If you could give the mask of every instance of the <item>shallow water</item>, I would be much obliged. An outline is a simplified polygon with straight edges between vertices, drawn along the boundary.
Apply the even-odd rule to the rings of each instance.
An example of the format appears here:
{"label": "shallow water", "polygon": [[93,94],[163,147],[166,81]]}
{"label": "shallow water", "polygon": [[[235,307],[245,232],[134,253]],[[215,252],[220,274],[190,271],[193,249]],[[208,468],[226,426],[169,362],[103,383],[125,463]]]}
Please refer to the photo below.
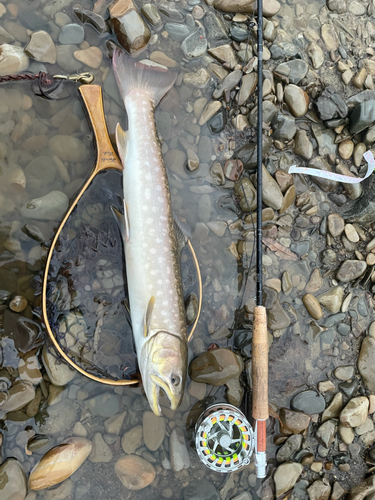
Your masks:
{"label": "shallow water", "polygon": [[[177,61],[177,84],[156,109],[156,120],[169,177],[174,214],[192,228],[192,240],[202,272],[203,288],[202,314],[190,345],[189,360],[213,344],[238,349],[246,363],[251,358],[251,315],[255,294],[254,273],[247,270],[254,266],[252,224],[236,223],[242,213],[238,199],[233,192],[234,182],[225,177],[216,162],[222,165],[255,135],[253,130],[237,131],[229,122],[220,134],[212,134],[207,125],[198,126],[194,102],[204,97],[210,100],[218,80],[212,77],[205,89],[196,88],[183,83],[183,76],[194,69],[207,66],[214,61],[206,56],[190,62],[182,57],[180,44],[159,32],[157,41],[144,52],[145,58],[151,51],[160,50]],[[143,425],[144,413],[149,407],[141,388],[109,388],[77,374],[58,393],[43,369],[44,378],[40,384],[41,402],[35,417],[29,418],[23,408],[0,414],[3,439],[0,458],[16,457],[27,474],[47,450],[77,433],[76,421],[82,423],[88,439],[101,432],[112,453],[108,462],[90,457],[67,482],[67,496],[54,496],[54,490],[38,492],[36,499],[70,498],[74,500],[164,498],[182,499],[184,487],[198,479],[207,478],[220,490],[223,500],[249,489],[254,499],[261,496],[253,465],[231,476],[211,472],[201,464],[194,450],[194,424],[201,411],[210,404],[225,400],[225,387],[209,387],[198,395],[188,381],[182,406],[175,412],[169,411],[167,400],[162,401],[166,423],[166,436],[157,451],[150,451],[142,442],[135,451],[155,466],[157,477],[150,486],[138,492],[125,489],[115,473],[114,464],[123,453],[121,438],[127,431]],[[39,222],[19,214],[29,200],[60,190],[70,199],[88,176],[95,157],[92,135],[73,84],[64,84],[65,99],[49,101],[35,96],[29,82],[3,85],[0,91],[0,268],[15,274],[0,276],[7,293],[0,307],[5,312],[15,293],[27,298],[29,305],[21,312],[29,330],[40,325],[40,282],[49,241],[61,217],[43,218]],[[124,272],[120,234],[108,207],[121,199],[120,173],[100,174],[72,216],[53,264],[50,287],[51,309],[54,325],[64,316],[95,334],[99,314],[103,314],[101,354],[114,375],[119,366],[128,375],[136,370],[128,316],[125,305]],[[289,291],[287,285],[279,295],[271,288],[266,289],[265,301],[274,322],[280,322],[280,308],[290,320],[287,328],[272,328],[270,358],[270,403],[276,407],[288,407],[292,396],[326,378],[338,364],[354,364],[359,341],[351,332],[346,338],[328,332],[340,322],[354,327],[350,317],[337,317],[320,329],[307,313],[301,299],[313,269],[324,267],[319,256],[326,247],[325,237],[317,230],[322,218],[332,211],[327,195],[308,180],[295,177],[296,193],[309,192],[312,207],[317,206],[317,217],[298,229],[301,235],[296,242],[289,237],[295,225],[296,208],[292,206],[281,216],[275,216],[266,226],[272,236],[275,227],[283,244],[298,255],[298,261],[280,260],[272,249],[266,249],[264,261],[265,280],[283,277],[293,283]],[[113,141],[116,122],[126,125],[125,113],[117,91],[106,46],[110,34],[101,35],[85,24],[85,41],[81,47],[99,46],[105,55],[98,69],[87,68],[75,60],[71,54],[59,64],[45,64],[49,74],[91,70],[95,77],[95,83],[103,87],[104,105],[109,133]],[[54,15],[60,10],[79,24],[73,13],[73,4],[67,2],[43,23],[46,1],[32,9],[21,2],[14,2],[18,12],[11,8],[1,17],[1,23],[23,46],[27,39],[26,29],[45,29],[56,40],[60,30]],[[276,18],[284,32],[280,38],[304,49],[303,34],[307,29],[318,30],[326,13],[321,11],[324,2],[284,3]],[[168,469],[169,437],[175,426],[183,431],[189,449],[190,467],[177,472]],[[370,294],[361,288],[355,288],[350,311],[359,329],[364,332],[373,318]],[[285,172],[295,159],[291,146],[280,151],[272,147],[266,165],[273,174],[277,166]],[[3,368],[0,372],[1,389],[7,389],[20,374],[4,354]],[[24,451],[32,432],[48,436],[48,444],[30,455]],[[120,412],[127,412],[118,435],[105,432],[104,421]],[[269,460],[275,465],[273,437],[278,432],[278,421],[270,419],[268,427]],[[185,286],[195,288],[186,254],[181,266]],[[199,157],[199,167],[194,173],[185,168],[188,149]],[[4,314],[2,326],[6,338],[14,329],[15,317]],[[328,272],[321,293],[338,283]],[[75,137],[80,141],[61,148],[61,136]],[[175,2],[185,13],[199,2]],[[111,331],[122,335],[122,345],[111,343]],[[241,408],[248,413],[250,399],[246,393]],[[35,72],[45,69],[34,61],[29,69]],[[352,484],[354,480],[336,471],[342,481]],[[92,1],[81,1],[81,7],[92,9]],[[363,461],[352,469],[362,474]],[[280,298],[282,304],[278,310],[274,306]],[[104,313],[100,306],[104,300],[107,305]],[[343,350],[344,338],[349,349]]]}

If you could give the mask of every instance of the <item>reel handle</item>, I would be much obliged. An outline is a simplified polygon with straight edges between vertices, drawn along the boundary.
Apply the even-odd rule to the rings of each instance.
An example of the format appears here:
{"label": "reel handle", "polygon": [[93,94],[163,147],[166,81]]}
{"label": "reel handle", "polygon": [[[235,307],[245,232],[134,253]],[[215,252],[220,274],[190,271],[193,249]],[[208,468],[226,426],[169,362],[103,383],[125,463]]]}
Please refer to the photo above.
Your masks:
{"label": "reel handle", "polygon": [[252,341],[252,384],[253,392],[252,415],[255,420],[267,420],[269,416],[268,403],[268,341],[266,308],[262,306],[256,306],[254,309],[253,334]]}

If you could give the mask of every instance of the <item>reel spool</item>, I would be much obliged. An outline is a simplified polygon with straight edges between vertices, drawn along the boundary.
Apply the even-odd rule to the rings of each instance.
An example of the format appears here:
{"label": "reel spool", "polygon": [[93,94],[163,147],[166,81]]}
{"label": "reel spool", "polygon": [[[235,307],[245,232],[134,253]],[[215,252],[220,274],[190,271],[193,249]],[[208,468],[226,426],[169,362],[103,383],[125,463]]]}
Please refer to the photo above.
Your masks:
{"label": "reel spool", "polygon": [[201,461],[209,468],[217,472],[226,473],[233,472],[250,463],[250,458],[253,452],[255,445],[255,439],[253,430],[243,413],[234,406],[227,404],[216,404],[209,407],[202,413],[197,422],[195,427],[196,437],[196,450]]}

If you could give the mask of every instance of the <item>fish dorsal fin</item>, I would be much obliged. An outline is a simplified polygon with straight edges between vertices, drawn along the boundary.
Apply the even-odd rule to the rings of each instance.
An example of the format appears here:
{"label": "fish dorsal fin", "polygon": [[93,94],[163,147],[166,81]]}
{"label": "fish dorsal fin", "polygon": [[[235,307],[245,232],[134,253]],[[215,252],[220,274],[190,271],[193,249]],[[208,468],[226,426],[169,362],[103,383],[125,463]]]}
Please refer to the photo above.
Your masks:
{"label": "fish dorsal fin", "polygon": [[123,165],[125,166],[126,157],[127,149],[127,137],[126,133],[122,128],[120,124],[121,123],[117,123],[116,128],[116,142],[119,154]]}
{"label": "fish dorsal fin", "polygon": [[152,296],[149,301],[146,312],[144,320],[144,337],[146,337],[148,336],[149,328],[151,320],[153,309],[154,309],[155,301],[156,300],[154,296]]}
{"label": "fish dorsal fin", "polygon": [[178,245],[178,249],[181,253],[182,250],[186,245],[188,241],[191,237],[191,234],[189,226],[185,223],[182,222],[174,216],[174,227],[177,241]]}
{"label": "fish dorsal fin", "polygon": [[121,213],[116,207],[112,205],[110,208],[117,222],[120,232],[122,236],[125,241],[129,241],[130,233],[129,223],[127,211],[127,206],[125,200],[124,201],[124,214],[121,214]]}

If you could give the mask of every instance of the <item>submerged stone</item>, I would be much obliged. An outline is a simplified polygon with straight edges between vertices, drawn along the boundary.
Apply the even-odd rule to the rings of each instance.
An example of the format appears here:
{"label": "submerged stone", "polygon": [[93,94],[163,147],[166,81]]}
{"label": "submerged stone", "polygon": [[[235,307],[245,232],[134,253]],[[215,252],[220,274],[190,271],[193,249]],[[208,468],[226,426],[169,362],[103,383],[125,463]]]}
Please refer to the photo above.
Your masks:
{"label": "submerged stone", "polygon": [[228,349],[214,349],[214,350],[206,352],[194,358],[190,364],[189,370],[189,374],[193,381],[210,384],[217,387],[225,384],[229,380],[240,375],[244,367],[242,358],[238,356]]}
{"label": "submerged stone", "polygon": [[372,99],[365,102],[360,103],[355,107],[350,116],[350,126],[349,130],[350,134],[354,135],[362,131],[371,125],[375,122],[375,99]]}
{"label": "submerged stone", "polygon": [[110,18],[118,41],[125,50],[131,54],[137,53],[143,50],[147,45],[151,36],[151,32],[139,14],[131,0],[114,0],[109,7]]}
{"label": "submerged stone", "polygon": [[306,390],[296,395],[293,399],[291,403],[292,408],[295,410],[301,411],[307,414],[311,415],[323,412],[325,408],[325,401],[322,395],[312,390]]}
{"label": "submerged stone", "polygon": [[374,364],[375,356],[375,342],[374,338],[370,337],[365,337],[362,342],[361,348],[358,360],[358,369],[360,373],[364,383],[367,389],[372,392],[375,392],[375,362]]}

